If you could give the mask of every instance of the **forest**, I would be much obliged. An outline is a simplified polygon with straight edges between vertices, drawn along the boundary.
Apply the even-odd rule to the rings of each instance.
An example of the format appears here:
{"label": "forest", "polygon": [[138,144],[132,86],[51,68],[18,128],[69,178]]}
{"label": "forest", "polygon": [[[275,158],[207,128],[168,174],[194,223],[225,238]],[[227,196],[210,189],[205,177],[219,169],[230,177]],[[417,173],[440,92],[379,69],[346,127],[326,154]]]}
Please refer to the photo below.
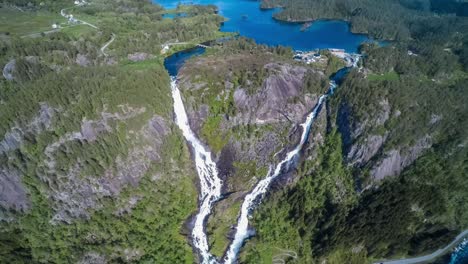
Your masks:
{"label": "forest", "polygon": [[[0,78],[0,135],[6,135],[0,142],[0,177],[6,175],[23,184],[29,198],[21,209],[5,206],[5,199],[0,194],[0,263],[56,263],[85,262],[98,263],[104,259],[113,263],[133,262],[148,263],[194,263],[194,255],[187,241],[187,220],[196,209],[197,194],[195,173],[186,144],[172,121],[169,76],[163,66],[164,58],[177,50],[229,35],[218,30],[224,20],[213,6],[181,6],[171,11],[145,0],[95,0],[92,5],[74,6],[71,1],[33,0],[23,1],[3,0],[0,9],[6,25],[0,25],[0,67],[13,66],[10,79]],[[329,263],[365,263],[380,259],[422,254],[438,248],[468,226],[468,180],[467,128],[468,124],[468,31],[465,2],[426,0],[262,0],[262,8],[284,7],[273,18],[291,22],[325,19],[342,19],[350,22],[353,32],[366,33],[382,43],[366,43],[359,48],[363,57],[357,69],[351,71],[327,105],[327,132],[316,153],[305,153],[295,173],[295,182],[267,195],[252,220],[257,235],[249,240],[241,254],[241,261],[247,263],[270,263],[274,256],[296,253],[297,258],[286,258],[293,263],[312,263],[327,259]],[[202,91],[184,91],[186,96],[198,96],[199,104],[208,104],[209,114],[200,131],[201,138],[217,153],[221,153],[230,135],[247,145],[276,127],[247,125],[235,128],[232,135],[220,133],[221,119],[235,113],[232,92],[223,101],[217,98],[223,90],[215,84],[227,82],[245,88],[248,94],[254,94],[269,74],[262,66],[268,62],[290,62],[293,52],[289,47],[270,47],[259,45],[248,39],[236,38],[215,47],[204,55],[218,61],[228,57],[241,57],[235,64],[224,66],[229,74],[212,76],[216,73],[189,61],[186,73],[210,78],[210,93],[199,96]],[[149,151],[152,163],[144,163],[140,179],[126,178],[126,183],[86,204],[89,189],[77,194],[68,179],[96,183],[96,190],[122,167],[138,170],[124,162],[134,157],[139,162],[150,162],[140,153],[155,143],[145,138],[148,126],[161,119],[157,127],[166,134],[158,144],[159,152]],[[347,155],[351,144],[346,129],[342,129],[339,116],[344,105],[348,108],[350,122],[365,124],[362,134],[384,136],[387,140],[374,158],[364,164],[350,165]],[[371,166],[389,151],[411,146],[429,134],[432,145],[399,175],[378,181],[370,176]],[[327,52],[322,52],[329,64],[311,66],[304,80],[305,93],[323,92],[328,84],[327,78],[343,65]],[[232,208],[224,223],[209,223],[210,241],[218,255],[222,254],[227,239],[225,235],[236,216]],[[251,162],[235,163],[239,178],[232,180],[234,185],[245,185],[244,179],[265,175],[266,168]],[[64,216],[75,216],[56,222],[52,221],[64,205],[63,193],[72,193],[75,204],[64,204],[80,211],[78,216],[66,206]],[[58,14],[63,7],[78,18],[96,25],[98,29],[81,24],[69,24]],[[83,134],[86,124],[92,123],[97,134],[89,139],[65,141],[69,135]],[[382,110],[381,101],[390,105],[389,118],[382,124],[374,127],[372,121]],[[162,47],[169,42],[188,42],[163,54]],[[167,12],[188,14],[174,19],[163,18]],[[114,36],[115,40],[103,54],[100,48]],[[62,26],[58,31],[48,32],[53,22]],[[286,142],[288,125],[281,137]],[[49,150],[58,144],[52,156]]]}
{"label": "forest", "polygon": [[[178,49],[223,36],[218,30],[222,19],[212,6],[193,6],[164,11],[160,6],[145,0],[97,0],[88,5],[75,6],[72,1],[5,1],[0,2],[1,25],[0,34],[0,67],[8,69],[9,78],[0,78],[0,183],[7,186],[0,195],[0,263],[99,263],[105,262],[176,263],[193,263],[194,256],[186,238],[185,221],[196,209],[195,173],[192,167],[187,146],[172,120],[172,108],[168,74],[163,65],[164,57]],[[96,28],[84,24],[68,22],[59,15],[62,9],[76,18],[94,24]],[[169,42],[187,42],[194,43],[172,49],[166,54],[161,54],[162,45]],[[7,202],[23,189],[27,198],[18,207]],[[188,12],[190,16],[174,20],[162,18],[166,12]],[[111,38],[113,34],[115,38],[104,53],[101,49]],[[61,27],[51,31],[54,22]]]}
{"label": "forest", "polygon": [[[379,260],[422,255],[442,247],[468,226],[466,213],[468,181],[468,152],[466,146],[468,121],[467,94],[467,18],[462,14],[450,15],[450,3],[442,11],[440,1],[299,1],[263,1],[263,8],[282,6],[283,10],[275,14],[275,18],[288,21],[300,21],[320,19],[345,19],[351,23],[354,32],[369,33],[376,38],[391,40],[388,45],[363,44],[360,49],[363,58],[360,63],[362,70],[353,70],[345,77],[330,104],[335,129],[329,132],[316,162],[305,159],[297,170],[298,182],[269,195],[254,216],[253,224],[257,235],[248,242],[242,256],[243,263],[266,263],[280,257],[288,263],[321,263],[324,259],[329,263],[368,263]],[[430,134],[433,141],[432,147],[399,175],[380,180],[370,177],[371,166],[390,151],[410,145]],[[377,135],[385,138],[385,143],[373,158],[365,164],[350,165],[347,154],[351,144],[364,144],[365,136],[351,142],[349,129],[342,129],[342,106],[346,106],[349,122],[361,125],[361,135]],[[382,103],[385,99],[390,103],[390,117],[383,125],[373,126],[372,120],[382,112]],[[344,193],[345,199],[337,199],[337,193]],[[435,113],[443,118],[434,122]],[[452,5],[464,5],[455,1]],[[339,185],[343,190],[337,191]]]}

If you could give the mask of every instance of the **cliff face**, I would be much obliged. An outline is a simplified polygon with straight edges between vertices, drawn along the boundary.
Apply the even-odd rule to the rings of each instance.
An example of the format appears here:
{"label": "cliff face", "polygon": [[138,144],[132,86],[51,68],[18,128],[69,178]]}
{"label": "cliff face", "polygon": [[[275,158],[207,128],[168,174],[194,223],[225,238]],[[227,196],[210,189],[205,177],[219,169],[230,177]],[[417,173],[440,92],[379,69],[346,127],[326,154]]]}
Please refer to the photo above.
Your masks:
{"label": "cliff face", "polygon": [[295,66],[287,64],[269,63],[263,66],[265,70],[269,73],[258,90],[251,94],[244,88],[238,86],[234,93],[234,101],[236,108],[236,114],[234,118],[234,122],[242,124],[267,124],[288,121],[292,123],[297,123],[301,122],[305,114],[308,113],[315,103],[316,98],[311,98],[311,94],[304,94],[304,78],[307,71],[306,67]]}
{"label": "cliff face", "polygon": [[[430,177],[419,171],[421,164],[432,158],[443,135],[448,131],[442,108],[432,107],[437,96],[424,97],[428,87],[403,87],[405,94],[400,89],[400,83],[387,80],[388,76],[370,78],[372,71],[366,68],[352,70],[324,106],[312,127],[308,142],[296,164],[298,169],[284,173],[273,182],[262,208],[270,208],[260,212],[262,220],[254,219],[259,236],[252,243],[270,248],[274,245],[282,245],[274,236],[287,230],[292,237],[298,236],[296,224],[304,226],[302,230],[318,230],[301,236],[302,241],[309,239],[319,248],[327,248],[330,237],[360,250],[373,250],[373,240],[347,242],[346,237],[366,233],[368,229],[374,234],[372,227],[384,223],[389,230],[395,230],[395,235],[389,238],[382,236],[379,241],[384,241],[391,247],[397,246],[395,237],[404,236],[410,241],[414,236],[404,231],[418,225],[421,236],[442,238],[454,224],[448,215],[452,214],[450,202],[438,208],[434,205],[443,192],[438,190],[432,198],[424,197],[426,188],[433,188],[434,184],[445,185],[432,178],[440,177],[440,171],[431,171]],[[266,57],[257,54],[254,60],[242,52],[229,55],[215,53],[188,62],[178,77],[192,126],[203,141],[214,151],[225,187],[223,200],[215,205],[213,215],[209,217],[207,229],[213,253],[218,256],[222,254],[232,233],[230,229],[237,219],[237,213],[245,195],[261,177],[265,177],[271,165],[276,164],[291,147],[297,143],[300,129],[298,125],[316,104],[318,96],[324,93],[328,79],[316,65],[307,66],[284,59]],[[408,218],[400,222],[405,228],[394,228],[394,224],[402,211]],[[387,211],[396,218],[385,222]],[[386,210],[373,210],[375,205]],[[452,151],[461,155],[456,146]],[[427,221],[435,224],[434,229]],[[354,215],[362,216],[355,220]],[[296,250],[309,250],[300,247]],[[439,210],[437,214],[430,213]]]}
{"label": "cliff face", "polygon": [[[302,129],[299,125],[316,105],[319,96],[327,89],[328,79],[321,69],[300,65],[289,59],[279,58],[267,53],[252,55],[244,52],[227,55],[219,54],[205,56],[189,61],[179,72],[179,86],[183,94],[186,107],[192,127],[203,141],[208,145],[216,157],[219,171],[224,182],[224,199],[215,205],[213,214],[209,219],[207,228],[215,256],[220,256],[224,250],[230,235],[229,227],[235,223],[239,207],[244,197],[260,179],[266,176],[270,167],[277,163],[299,141]],[[317,148],[323,141],[326,132],[327,114],[324,108],[313,127],[310,140],[314,142],[306,151],[310,157],[317,155]],[[274,182],[272,188],[281,189],[297,180],[295,170],[283,175]]]}
{"label": "cliff face", "polygon": [[[375,128],[383,128],[389,119],[392,112],[387,99],[383,99],[379,103],[375,112],[368,115],[362,120],[358,120],[350,111],[348,106],[344,102],[339,108],[337,112],[337,126],[342,134],[344,146],[346,161],[350,166],[369,169],[372,181],[377,182],[388,176],[398,176],[404,169],[410,165],[428,149],[432,146],[431,136],[427,134],[412,144],[404,145],[395,145],[388,147],[387,142],[390,134],[395,134],[397,131],[376,131]],[[400,118],[398,111],[393,116],[394,122]]]}
{"label": "cliff face", "polygon": [[[314,107],[322,91],[318,89],[313,93],[307,91],[305,80],[307,75],[315,73],[318,77],[313,81],[319,84],[326,80],[325,75],[319,70],[292,64],[292,62],[271,61],[262,57],[254,62],[249,60],[245,55],[241,54],[221,58],[215,57],[204,57],[187,64],[181,71],[179,78],[179,83],[185,96],[186,106],[192,127],[208,145],[211,141],[204,132],[209,124],[215,119],[219,120],[215,129],[219,134],[224,135],[222,147],[217,153],[221,173],[227,179],[231,178],[235,182],[235,175],[242,171],[240,164],[253,164],[262,169],[261,173],[266,173],[266,169],[283,154],[278,151],[294,144],[299,140],[300,128],[297,126]],[[229,183],[227,191],[242,190],[248,190],[251,184]],[[221,109],[217,109],[217,104],[225,104]],[[249,175],[260,178],[266,175]],[[239,82],[242,77],[246,80]],[[235,68],[231,65],[240,66]],[[240,61],[244,62],[238,65]]]}
{"label": "cliff face", "polygon": [[[127,105],[120,105],[121,112],[110,113],[106,111],[100,113],[100,118],[96,120],[89,120],[85,119],[80,123],[81,130],[68,132],[48,143],[38,155],[39,159],[35,163],[37,177],[48,187],[44,190],[52,204],[54,215],[50,221],[56,224],[62,222],[70,223],[75,219],[90,217],[90,211],[102,208],[102,199],[106,197],[118,197],[123,188],[130,186],[136,187],[143,176],[147,173],[151,163],[162,161],[162,145],[170,130],[168,122],[160,116],[155,115],[137,130],[129,130],[125,136],[133,146],[127,153],[117,154],[114,160],[103,166],[102,172],[98,174],[89,173],[89,161],[72,155],[63,165],[63,158],[74,151],[77,144],[85,149],[104,143],[106,135],[118,132],[118,126],[126,124],[140,118],[147,110],[143,108],[133,108]],[[30,143],[31,138],[38,138],[46,131],[52,132],[58,128],[52,123],[65,114],[57,109],[52,108],[46,103],[41,103],[39,111],[35,117],[24,125],[18,125],[9,130],[0,142],[0,152],[3,157],[14,157],[14,152],[27,147]],[[2,220],[12,220],[10,211],[26,213],[31,204],[27,189],[22,182],[22,171],[11,164],[6,163],[1,166],[0,181],[2,182],[1,203],[3,210]]]}
{"label": "cliff face", "polygon": [[[196,208],[196,186],[192,180],[195,175],[187,147],[173,121],[169,77],[158,60],[142,68],[130,71],[124,67],[108,66],[77,65],[72,61],[67,61],[50,71],[53,59],[60,60],[54,55],[67,56],[66,52],[50,51],[33,58],[18,58],[4,72],[8,78],[0,80],[0,176],[0,247],[6,248],[0,255],[0,263],[27,262],[34,258],[34,262],[107,263],[123,259],[129,262],[143,258],[156,259],[169,258],[173,260],[183,255],[190,259],[192,252],[184,236],[178,234],[185,221]],[[157,246],[178,248],[172,256],[151,250]],[[42,62],[48,62],[47,70],[42,69]],[[160,219],[170,219],[170,226]],[[81,62],[85,63],[85,58],[79,56]]]}

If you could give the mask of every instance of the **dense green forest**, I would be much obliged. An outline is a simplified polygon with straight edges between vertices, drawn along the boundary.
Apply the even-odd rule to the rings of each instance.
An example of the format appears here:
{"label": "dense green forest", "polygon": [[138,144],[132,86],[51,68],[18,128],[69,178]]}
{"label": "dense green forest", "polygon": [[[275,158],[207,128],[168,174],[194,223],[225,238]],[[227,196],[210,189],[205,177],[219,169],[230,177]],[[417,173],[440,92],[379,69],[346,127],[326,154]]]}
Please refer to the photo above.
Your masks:
{"label": "dense green forest", "polygon": [[[0,195],[0,263],[120,263],[127,262],[154,263],[193,263],[194,256],[186,239],[184,223],[196,209],[195,173],[191,165],[188,149],[172,119],[172,107],[168,74],[163,66],[163,59],[173,51],[224,35],[218,31],[222,18],[216,14],[212,6],[191,6],[167,11],[149,1],[129,0],[118,1],[96,0],[81,6],[64,1],[2,1],[0,8],[0,65],[6,76],[0,80],[0,177],[5,188]],[[171,42],[190,42],[184,46],[171,48],[165,55],[161,54],[162,45]],[[166,12],[187,12],[190,16],[173,20],[161,17]],[[94,25],[66,21],[59,13],[62,9],[76,18]],[[103,53],[101,49],[113,36],[114,40]],[[51,30],[54,23],[59,25],[59,30]]]}
{"label": "dense green forest", "polygon": [[[231,35],[218,30],[224,18],[218,15],[214,6],[183,5],[169,11],[146,0],[95,0],[79,7],[70,0],[3,0],[0,4],[0,63],[4,76],[0,81],[0,182],[6,191],[0,194],[0,263],[194,263],[194,255],[187,239],[189,218],[197,208],[196,176],[187,146],[173,121],[169,77],[163,66],[164,58],[177,51],[205,41]],[[323,119],[314,128],[323,130],[323,142],[309,142],[290,182],[272,190],[253,214],[252,225],[257,231],[242,250],[241,263],[285,263],[365,263],[381,259],[424,254],[443,245],[468,226],[468,103],[468,21],[465,2],[430,0],[262,0],[262,8],[283,7],[274,17],[279,20],[294,22],[321,19],[343,19],[349,22],[353,32],[366,33],[379,40],[388,40],[380,45],[366,43],[359,48],[363,56],[358,67],[350,72],[324,108]],[[207,105],[207,117],[196,132],[221,161],[238,142],[241,155],[265,138],[278,147],[265,157],[244,155],[232,163],[232,176],[225,182],[230,195],[216,205],[207,225],[212,253],[221,256],[229,241],[229,235],[244,194],[266,173],[277,152],[288,146],[292,138],[291,121],[275,124],[254,124],[233,119],[241,112],[236,108],[234,93],[237,88],[245,89],[245,95],[252,96],[265,88],[264,82],[288,74],[288,81],[298,77],[294,70],[304,69],[301,94],[287,100],[287,104],[300,104],[326,91],[329,77],[344,65],[327,51],[320,52],[325,63],[308,65],[293,61],[291,48],[261,46],[248,39],[236,38],[217,45],[195,60],[190,60],[181,71],[183,80],[206,89],[182,89],[189,112]],[[422,152],[398,174],[380,179],[372,176],[374,166],[392,152],[410,156],[420,142],[424,143]],[[367,136],[381,137],[385,141],[368,161],[352,165],[347,155],[352,147],[366,144]],[[69,22],[59,14],[61,9],[90,24]],[[162,17],[167,13],[183,13],[188,15],[169,19]],[[164,51],[162,47],[171,42],[185,42]],[[356,130],[361,136],[351,139]],[[237,121],[230,127],[226,120]]]}
{"label": "dense green forest", "polygon": [[[367,191],[359,195],[354,190],[350,172],[343,163],[340,137],[336,132],[332,132],[320,153],[319,162],[314,165],[307,161],[302,164],[298,173],[301,178],[297,184],[282,191],[270,195],[255,215],[254,225],[257,229],[257,235],[248,243],[242,259],[247,263],[268,263],[277,257],[297,263],[311,263],[325,258],[330,263],[364,263],[383,258],[392,258],[396,256],[417,255],[428,252],[448,243],[458,233],[456,227],[467,227],[466,208],[468,182],[465,176],[467,172],[467,149],[459,148],[451,156],[450,165],[443,156],[447,149],[437,148],[420,159],[408,170],[399,177],[384,182],[379,188]],[[298,257],[283,256],[284,252],[296,252]]]}
{"label": "dense green forest", "polygon": [[[285,261],[289,263],[320,263],[325,260],[329,263],[366,263],[382,259],[421,255],[443,246],[468,226],[466,219],[468,162],[467,139],[468,115],[466,86],[468,82],[467,65],[467,18],[460,13],[456,16],[446,14],[452,13],[450,4],[441,9],[440,1],[265,1],[261,4],[265,8],[282,6],[283,10],[275,14],[275,18],[290,21],[322,19],[344,19],[350,22],[354,32],[368,33],[377,38],[395,40],[387,45],[363,44],[360,50],[363,55],[359,70],[355,69],[346,76],[329,105],[334,129],[330,130],[315,162],[305,158],[297,170],[298,182],[268,195],[254,216],[253,224],[257,234],[247,243],[242,255],[242,263],[269,263],[273,261]],[[397,177],[391,177],[381,180],[370,177],[370,171],[377,160],[390,151],[411,145],[430,134],[433,146]],[[347,122],[364,125],[359,128],[361,134],[385,138],[385,142],[372,159],[364,164],[350,166],[347,162],[350,145],[350,127],[342,129],[343,108],[347,109]],[[381,117],[383,102],[388,102],[390,113],[385,122],[374,125]],[[365,144],[365,135],[351,144]]]}

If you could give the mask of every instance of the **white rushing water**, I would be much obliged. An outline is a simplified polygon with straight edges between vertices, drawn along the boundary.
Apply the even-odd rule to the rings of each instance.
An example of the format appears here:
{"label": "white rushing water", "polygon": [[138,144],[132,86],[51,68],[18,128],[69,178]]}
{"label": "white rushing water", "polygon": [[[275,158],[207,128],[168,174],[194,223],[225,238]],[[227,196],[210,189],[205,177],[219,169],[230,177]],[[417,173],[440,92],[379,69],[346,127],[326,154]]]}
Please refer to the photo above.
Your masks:
{"label": "white rushing water", "polygon": [[329,91],[320,97],[312,112],[308,115],[304,123],[301,124],[302,128],[302,134],[299,142],[294,149],[288,152],[286,156],[281,162],[277,164],[273,173],[269,172],[267,177],[260,181],[250,193],[245,198],[241,208],[241,213],[238,219],[235,236],[229,247],[224,259],[224,263],[230,264],[235,262],[238,254],[245,240],[252,235],[248,228],[249,220],[249,215],[261,198],[264,193],[268,190],[270,183],[284,171],[288,170],[290,165],[294,163],[296,158],[299,156],[299,153],[306,142],[309,135],[310,129],[315,119],[327,97],[332,94],[337,85],[334,81],[331,81]]}
{"label": "white rushing water", "polygon": [[188,119],[177,83],[175,78],[172,78],[171,85],[172,95],[174,102],[174,110],[176,117],[176,122],[178,126],[182,131],[185,138],[192,146],[195,163],[200,182],[199,211],[196,217],[194,226],[192,231],[192,235],[194,247],[198,250],[202,259],[202,263],[217,263],[216,259],[210,254],[207,237],[205,232],[204,225],[206,218],[210,215],[213,203],[221,197],[222,182],[218,175],[216,164],[212,159],[212,155],[202,144],[191,129],[189,125]]}

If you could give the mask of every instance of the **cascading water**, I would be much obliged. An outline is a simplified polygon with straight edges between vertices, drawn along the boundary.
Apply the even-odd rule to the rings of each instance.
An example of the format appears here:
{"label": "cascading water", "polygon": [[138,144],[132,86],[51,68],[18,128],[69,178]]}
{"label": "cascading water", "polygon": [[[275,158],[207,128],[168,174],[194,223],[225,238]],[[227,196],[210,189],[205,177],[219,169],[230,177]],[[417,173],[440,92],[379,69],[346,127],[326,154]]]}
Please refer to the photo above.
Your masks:
{"label": "cascading water", "polygon": [[192,231],[193,245],[198,251],[202,259],[202,263],[217,263],[216,259],[210,254],[207,237],[205,232],[204,225],[206,218],[210,215],[213,203],[221,197],[222,182],[218,175],[216,164],[212,159],[212,155],[202,144],[191,129],[189,125],[188,119],[177,83],[175,77],[172,77],[171,84],[172,95],[174,102],[174,110],[178,127],[182,130],[184,138],[190,143],[193,148],[193,151],[195,163],[200,182],[199,211],[196,216],[194,226]]}
{"label": "cascading water", "polygon": [[252,235],[248,228],[249,218],[248,220],[249,215],[261,197],[268,189],[270,183],[284,171],[290,170],[290,165],[294,163],[296,158],[299,156],[299,153],[306,142],[309,135],[310,129],[315,119],[327,97],[332,94],[337,85],[334,80],[330,82],[330,87],[327,93],[321,96],[313,110],[307,117],[304,123],[301,124],[302,130],[301,139],[294,149],[287,153],[286,157],[277,165],[272,175],[270,171],[267,177],[259,182],[255,187],[245,198],[241,208],[241,213],[238,219],[235,236],[229,247],[229,248],[224,257],[224,263],[234,263],[245,239],[246,239]]}
{"label": "cascading water", "polygon": [[[177,85],[176,77],[172,77],[171,84],[172,95],[174,102],[174,110],[178,127],[182,130],[184,138],[190,143],[193,149],[196,168],[200,181],[199,211],[195,218],[195,221],[192,232],[193,245],[200,255],[202,263],[213,264],[218,263],[217,259],[209,252],[209,247],[204,225],[208,216],[210,215],[213,205],[221,196],[222,182],[218,175],[216,163],[213,161],[211,152],[206,148],[202,144],[190,127],[180,92]],[[261,198],[266,192],[271,182],[283,172],[289,170],[299,156],[301,150],[306,142],[309,135],[310,129],[326,98],[332,94],[337,86],[335,79],[339,79],[345,74],[348,68],[343,68],[330,83],[330,87],[326,94],[322,95],[314,108],[301,125],[302,129],[302,133],[300,141],[292,151],[288,152],[286,156],[276,167],[274,171],[270,171],[265,179],[261,180],[250,193],[246,196],[241,208],[240,216],[239,216],[234,239],[231,243],[223,259],[223,263],[232,263],[236,261],[239,252],[245,239],[252,235],[249,231],[248,226],[248,219],[249,215]],[[201,52],[196,50],[178,58],[174,57],[175,63],[170,58],[166,60],[165,66],[172,75],[177,75],[177,72],[180,67],[180,61],[184,61],[190,57],[198,54]],[[359,56],[350,55],[352,66],[356,67]]]}

